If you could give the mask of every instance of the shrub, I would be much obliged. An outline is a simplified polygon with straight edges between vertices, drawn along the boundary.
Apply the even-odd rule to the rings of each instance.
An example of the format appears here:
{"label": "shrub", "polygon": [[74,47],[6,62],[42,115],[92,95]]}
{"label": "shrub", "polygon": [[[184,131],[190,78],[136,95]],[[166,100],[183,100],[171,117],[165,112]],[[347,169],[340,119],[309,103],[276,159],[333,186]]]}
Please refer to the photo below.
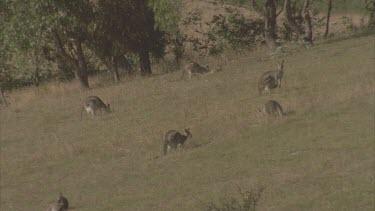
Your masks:
{"label": "shrub", "polygon": [[238,186],[237,186],[240,194],[240,198],[239,199],[237,198],[231,197],[227,199],[222,199],[220,203],[216,204],[212,202],[207,205],[207,211],[255,211],[258,204],[261,198],[262,192],[264,191],[264,187],[262,186],[258,188],[247,191],[242,191],[242,189]]}

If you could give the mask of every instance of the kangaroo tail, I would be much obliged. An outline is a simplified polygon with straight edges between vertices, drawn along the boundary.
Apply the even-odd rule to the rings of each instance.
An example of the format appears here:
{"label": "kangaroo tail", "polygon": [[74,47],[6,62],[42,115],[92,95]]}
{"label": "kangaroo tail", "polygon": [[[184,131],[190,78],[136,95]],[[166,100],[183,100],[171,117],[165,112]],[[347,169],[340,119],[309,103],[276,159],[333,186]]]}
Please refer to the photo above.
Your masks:
{"label": "kangaroo tail", "polygon": [[181,76],[181,81],[183,79],[185,75],[186,69],[183,69],[183,72]]}
{"label": "kangaroo tail", "polygon": [[163,148],[163,155],[166,155],[167,151],[167,144],[168,146],[167,142],[165,142]]}
{"label": "kangaroo tail", "polygon": [[281,108],[279,109],[278,110],[279,116],[282,117],[285,115],[285,114]]}
{"label": "kangaroo tail", "polygon": [[81,114],[80,119],[82,119],[83,114],[84,110],[84,106],[82,106]]}

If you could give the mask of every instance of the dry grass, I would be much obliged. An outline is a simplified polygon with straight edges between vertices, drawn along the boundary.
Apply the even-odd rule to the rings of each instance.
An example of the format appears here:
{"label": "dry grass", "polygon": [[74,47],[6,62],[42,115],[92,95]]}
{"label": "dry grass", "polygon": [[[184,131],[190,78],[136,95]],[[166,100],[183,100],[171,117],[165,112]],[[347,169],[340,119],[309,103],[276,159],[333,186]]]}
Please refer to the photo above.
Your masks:
{"label": "dry grass", "polygon": [[[79,93],[76,84],[50,84],[40,88],[19,90],[9,94],[10,108],[0,110],[1,176],[1,210],[42,210],[62,191],[76,210],[203,210],[205,203],[236,194],[236,183],[245,188],[263,185],[265,189],[259,210],[372,210],[374,206],[374,155],[373,141],[374,137],[374,35],[322,44],[286,57],[284,85],[270,96],[258,96],[256,89],[257,79],[264,71],[275,68],[275,61],[271,61],[263,53],[238,56],[232,59],[224,71],[187,80],[179,80],[181,71],[144,79],[138,78],[122,84],[105,87],[96,86],[88,92]],[[170,129],[182,129],[189,125],[193,134],[193,139],[189,140],[185,151],[158,158],[164,132]],[[79,119],[81,102],[87,95],[97,95],[113,106],[114,113],[93,118],[85,116],[83,120]],[[277,99],[289,114],[286,118],[276,121],[260,119],[255,109],[269,99]]]}

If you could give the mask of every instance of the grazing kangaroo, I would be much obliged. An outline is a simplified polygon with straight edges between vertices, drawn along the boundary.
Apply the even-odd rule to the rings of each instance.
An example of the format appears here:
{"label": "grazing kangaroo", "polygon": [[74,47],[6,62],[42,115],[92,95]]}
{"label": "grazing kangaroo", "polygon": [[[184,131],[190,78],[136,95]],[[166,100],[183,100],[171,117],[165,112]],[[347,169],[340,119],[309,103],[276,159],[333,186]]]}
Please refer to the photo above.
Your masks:
{"label": "grazing kangaroo", "polygon": [[278,87],[281,88],[281,85],[284,72],[284,60],[283,60],[279,63],[278,61],[278,70],[268,71],[263,74],[260,78],[258,84],[258,90],[260,96],[263,92],[268,92],[268,94],[270,94],[270,90]]}
{"label": "grazing kangaroo", "polygon": [[81,120],[83,115],[83,113],[85,109],[87,113],[91,113],[94,117],[96,115],[96,111],[99,110],[100,110],[101,113],[103,113],[103,110],[107,112],[111,112],[110,109],[110,104],[108,104],[106,105],[99,97],[95,96],[91,96],[87,97],[83,104],[81,112]]}
{"label": "grazing kangaroo", "polygon": [[189,128],[188,128],[184,130],[184,135],[179,132],[175,130],[171,130],[166,133],[165,136],[164,144],[163,149],[163,154],[166,155],[167,151],[172,149],[176,150],[179,144],[183,149],[183,146],[188,137],[192,137],[192,135],[190,132]]}
{"label": "grazing kangaroo", "polygon": [[57,202],[54,203],[48,207],[46,211],[64,211],[68,210],[69,206],[69,202],[68,202],[67,198],[64,197],[60,191],[59,196]]}
{"label": "grazing kangaroo", "polygon": [[190,62],[192,63],[187,64],[184,69],[182,74],[181,79],[184,78],[186,72],[189,76],[189,79],[193,78],[192,77],[192,75],[201,74],[213,73],[221,69],[221,65],[219,65],[219,68],[211,70],[210,69],[208,65],[207,66],[206,68],[202,66],[195,62]]}
{"label": "grazing kangaroo", "polygon": [[273,100],[270,100],[266,102],[266,104],[262,107],[264,108],[258,109],[259,114],[260,113],[276,116],[283,117],[284,115],[284,114],[283,110],[281,106],[278,102]]}

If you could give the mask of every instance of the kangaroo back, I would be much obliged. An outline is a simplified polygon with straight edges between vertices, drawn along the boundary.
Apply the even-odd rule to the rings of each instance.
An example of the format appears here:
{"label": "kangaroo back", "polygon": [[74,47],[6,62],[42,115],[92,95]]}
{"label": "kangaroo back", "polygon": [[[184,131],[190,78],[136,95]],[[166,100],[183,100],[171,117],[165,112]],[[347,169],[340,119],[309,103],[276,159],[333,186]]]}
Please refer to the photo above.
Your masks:
{"label": "kangaroo back", "polygon": [[63,208],[67,210],[69,207],[69,203],[67,199],[67,198],[64,197],[60,191],[58,201],[56,202],[61,203],[63,204]]}
{"label": "kangaroo back", "polygon": [[209,73],[210,71],[207,65],[207,68],[203,67],[197,63],[196,62],[192,62],[188,64],[187,64],[184,69],[182,76],[182,78],[184,77],[185,73],[188,73],[190,79],[193,74],[202,74]]}
{"label": "kangaroo back", "polygon": [[284,60],[283,60],[279,63],[278,61],[278,69],[276,70],[268,71],[264,73],[263,73],[258,82],[258,90],[259,94],[262,94],[263,91],[268,91],[270,94],[270,90],[278,87],[281,88],[282,78],[283,78],[284,66]]}
{"label": "kangaroo back", "polygon": [[265,108],[265,113],[269,114],[270,115],[277,115],[281,117],[284,115],[283,110],[281,106],[278,102],[273,100],[269,100],[265,105],[264,110]]}
{"label": "kangaroo back", "polygon": [[185,134],[186,135],[184,135],[177,131],[173,130],[168,131],[165,135],[163,149],[163,154],[166,155],[168,148],[174,149],[175,150],[180,145],[182,149],[187,138],[192,137],[191,132],[190,134],[189,128],[188,128],[184,130]]}
{"label": "kangaroo back", "polygon": [[193,62],[195,63],[190,64],[189,69],[192,73],[207,73],[209,72],[208,68],[203,67],[197,63]]}
{"label": "kangaroo back", "polygon": [[99,97],[95,96],[90,96],[86,98],[86,104],[91,104],[96,107],[99,108],[107,108],[107,106]]}
{"label": "kangaroo back", "polygon": [[95,116],[95,114],[96,110],[100,110],[102,112],[103,110],[107,112],[111,112],[109,107],[110,105],[108,104],[107,106],[99,97],[95,96],[90,96],[86,98],[83,104],[81,112],[81,120],[83,115],[83,113],[85,109],[87,113],[93,113],[91,114]]}
{"label": "kangaroo back", "polygon": [[273,75],[269,72],[265,72],[261,77],[258,82],[258,92],[260,96],[264,91],[268,91],[268,92],[272,89],[276,88],[277,86],[277,81]]}

